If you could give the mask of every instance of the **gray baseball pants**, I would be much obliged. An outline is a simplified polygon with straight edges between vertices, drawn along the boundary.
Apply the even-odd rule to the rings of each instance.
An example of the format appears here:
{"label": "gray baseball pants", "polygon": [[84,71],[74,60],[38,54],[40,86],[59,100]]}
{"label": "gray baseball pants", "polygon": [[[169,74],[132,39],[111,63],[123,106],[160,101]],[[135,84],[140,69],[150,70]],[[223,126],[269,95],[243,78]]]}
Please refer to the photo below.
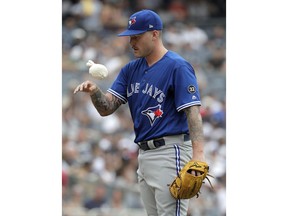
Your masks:
{"label": "gray baseball pants", "polygon": [[192,148],[191,141],[184,141],[183,135],[177,135],[171,136],[164,137],[165,145],[161,146],[157,148],[145,151],[139,148],[138,163],[139,164],[137,172],[138,176],[138,181],[140,188],[141,197],[148,216],[187,216],[188,202],[190,201],[186,199],[176,200],[171,196],[168,185],[172,183],[177,174],[181,169],[192,157]]}

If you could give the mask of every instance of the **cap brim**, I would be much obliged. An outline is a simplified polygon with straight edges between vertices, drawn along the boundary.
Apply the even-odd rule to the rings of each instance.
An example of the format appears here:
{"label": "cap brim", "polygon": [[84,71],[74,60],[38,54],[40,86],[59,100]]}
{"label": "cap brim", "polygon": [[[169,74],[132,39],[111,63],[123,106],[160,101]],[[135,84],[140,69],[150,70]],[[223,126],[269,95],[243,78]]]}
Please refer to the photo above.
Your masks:
{"label": "cap brim", "polygon": [[121,36],[129,36],[141,34],[146,32],[148,30],[126,30],[121,33],[117,35],[120,37]]}

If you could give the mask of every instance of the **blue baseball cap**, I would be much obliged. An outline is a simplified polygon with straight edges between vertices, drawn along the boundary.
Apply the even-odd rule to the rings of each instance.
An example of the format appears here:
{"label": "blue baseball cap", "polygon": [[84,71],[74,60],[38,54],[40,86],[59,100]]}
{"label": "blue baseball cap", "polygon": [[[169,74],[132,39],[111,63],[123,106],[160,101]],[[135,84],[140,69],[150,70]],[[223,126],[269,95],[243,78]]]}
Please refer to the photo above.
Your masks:
{"label": "blue baseball cap", "polygon": [[127,29],[118,35],[119,36],[130,36],[144,33],[148,31],[155,30],[161,30],[163,29],[163,25],[160,16],[152,10],[145,9],[140,11],[139,11],[130,16],[128,23]]}

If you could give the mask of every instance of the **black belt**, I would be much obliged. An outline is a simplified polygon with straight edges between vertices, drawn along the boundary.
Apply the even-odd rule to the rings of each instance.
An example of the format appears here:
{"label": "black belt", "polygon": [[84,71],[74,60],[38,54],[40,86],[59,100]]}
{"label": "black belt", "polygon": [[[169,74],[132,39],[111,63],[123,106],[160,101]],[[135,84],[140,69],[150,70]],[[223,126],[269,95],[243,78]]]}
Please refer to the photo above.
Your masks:
{"label": "black belt", "polygon": [[[144,151],[158,148],[164,145],[165,145],[165,139],[163,138],[157,138],[159,139],[152,140],[151,144],[149,145],[148,146],[148,141],[138,142],[137,145],[138,145],[140,149],[144,150]],[[190,136],[188,134],[184,134],[184,142],[190,140]]]}

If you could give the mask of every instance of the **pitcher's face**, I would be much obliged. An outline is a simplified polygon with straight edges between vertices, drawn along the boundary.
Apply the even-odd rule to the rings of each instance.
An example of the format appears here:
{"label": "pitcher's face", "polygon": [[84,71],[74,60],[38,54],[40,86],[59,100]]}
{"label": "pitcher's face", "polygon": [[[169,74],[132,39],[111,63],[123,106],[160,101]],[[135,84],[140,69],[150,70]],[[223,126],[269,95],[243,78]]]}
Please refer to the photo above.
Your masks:
{"label": "pitcher's face", "polygon": [[154,48],[154,38],[153,31],[148,31],[142,34],[130,36],[130,44],[133,50],[134,56],[138,58],[142,57],[146,57],[150,55]]}

